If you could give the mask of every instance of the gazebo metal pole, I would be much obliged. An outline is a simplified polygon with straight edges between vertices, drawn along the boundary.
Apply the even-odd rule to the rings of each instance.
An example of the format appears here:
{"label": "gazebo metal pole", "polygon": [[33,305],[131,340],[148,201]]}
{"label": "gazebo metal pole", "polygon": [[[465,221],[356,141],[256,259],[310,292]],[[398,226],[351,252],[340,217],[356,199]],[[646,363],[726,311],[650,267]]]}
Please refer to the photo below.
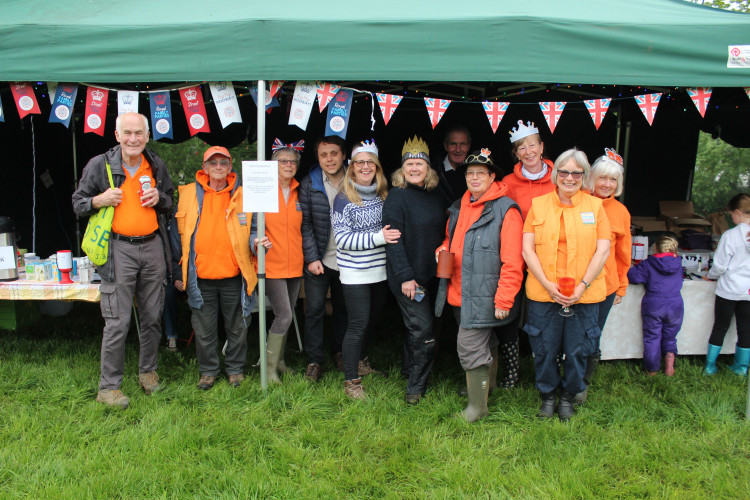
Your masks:
{"label": "gazebo metal pole", "polygon": [[[258,243],[258,288],[259,322],[260,372],[261,385],[265,395],[267,391],[267,383],[266,334],[265,284],[265,247]],[[257,161],[265,161],[265,81],[259,79],[257,89],[258,101],[257,112]],[[258,240],[261,241],[265,236],[265,219],[263,211],[257,214],[258,222],[257,228]]]}

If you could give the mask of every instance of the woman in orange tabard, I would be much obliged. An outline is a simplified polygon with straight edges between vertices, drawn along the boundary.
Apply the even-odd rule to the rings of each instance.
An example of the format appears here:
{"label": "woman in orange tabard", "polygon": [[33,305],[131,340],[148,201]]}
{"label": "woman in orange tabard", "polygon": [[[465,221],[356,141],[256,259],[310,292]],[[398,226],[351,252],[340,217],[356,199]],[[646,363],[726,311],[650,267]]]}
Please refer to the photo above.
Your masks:
{"label": "woman in orange tabard", "polygon": [[[574,395],[586,389],[583,380],[586,357],[594,352],[600,333],[598,322],[599,303],[606,298],[606,283],[602,270],[608,257],[611,237],[609,224],[601,200],[581,191],[581,186],[588,178],[590,167],[585,154],[573,148],[561,154],[554,163],[551,179],[556,185],[555,191],[533,199],[523,230],[523,256],[529,271],[525,290],[529,299],[528,320],[525,326],[534,355],[536,385],[543,399],[538,416],[544,418],[554,417],[556,405],[556,392],[560,389],[558,415],[561,420],[569,420],[574,413]],[[559,283],[560,278],[573,278],[575,285],[567,296]],[[563,379],[560,374],[556,360],[559,354],[565,354]],[[561,306],[568,308],[573,312],[562,311]]]}
{"label": "woman in orange tabard", "polygon": [[[303,272],[304,260],[302,250],[302,237],[301,233],[302,213],[298,198],[298,182],[295,178],[301,156],[300,152],[304,146],[304,141],[286,145],[276,138],[273,148],[272,160],[278,161],[279,181],[279,212],[265,214],[265,225],[266,237],[260,242],[267,250],[265,263],[266,267],[266,294],[272,307],[275,317],[268,334],[266,350],[267,360],[267,380],[271,383],[281,383],[279,375],[288,372],[284,359],[284,351],[289,327],[293,319],[293,312],[298,298]],[[257,253],[257,221],[253,215],[251,241],[255,242],[253,248]]]}
{"label": "woman in orange tabard", "polygon": [[[631,217],[626,207],[616,199],[623,192],[623,158],[613,150],[607,148],[604,155],[600,157],[593,163],[589,180],[585,187],[590,194],[601,199],[611,228],[610,251],[604,270],[606,285],[606,299],[600,303],[598,324],[602,332],[609,313],[613,305],[619,304],[626,293],[628,285],[627,274],[631,264],[631,252],[632,240],[630,231]],[[587,388],[600,359],[601,354],[597,343],[595,352],[587,358],[584,382]],[[587,390],[576,395],[576,403],[581,404],[586,400]]]}

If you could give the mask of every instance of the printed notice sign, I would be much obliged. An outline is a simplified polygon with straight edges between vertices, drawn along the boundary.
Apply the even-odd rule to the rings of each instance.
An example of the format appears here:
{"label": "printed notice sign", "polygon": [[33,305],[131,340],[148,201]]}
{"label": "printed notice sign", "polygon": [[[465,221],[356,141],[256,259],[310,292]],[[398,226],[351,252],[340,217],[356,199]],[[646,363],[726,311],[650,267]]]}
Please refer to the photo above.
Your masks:
{"label": "printed notice sign", "polygon": [[256,213],[260,212],[271,213],[275,213],[279,212],[278,161],[242,161],[242,168],[243,194],[243,211]]}
{"label": "printed notice sign", "polygon": [[750,68],[750,45],[730,45],[728,48],[728,57],[727,68]]}

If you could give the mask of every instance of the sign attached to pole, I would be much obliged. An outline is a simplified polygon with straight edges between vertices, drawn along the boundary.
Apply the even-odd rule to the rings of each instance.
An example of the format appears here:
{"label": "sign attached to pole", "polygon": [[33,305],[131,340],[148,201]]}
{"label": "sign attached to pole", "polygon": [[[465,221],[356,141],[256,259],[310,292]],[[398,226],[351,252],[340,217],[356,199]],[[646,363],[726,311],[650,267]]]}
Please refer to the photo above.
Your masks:
{"label": "sign attached to pole", "polygon": [[242,168],[243,202],[243,210],[246,212],[261,213],[278,213],[279,209],[278,161],[242,161]]}

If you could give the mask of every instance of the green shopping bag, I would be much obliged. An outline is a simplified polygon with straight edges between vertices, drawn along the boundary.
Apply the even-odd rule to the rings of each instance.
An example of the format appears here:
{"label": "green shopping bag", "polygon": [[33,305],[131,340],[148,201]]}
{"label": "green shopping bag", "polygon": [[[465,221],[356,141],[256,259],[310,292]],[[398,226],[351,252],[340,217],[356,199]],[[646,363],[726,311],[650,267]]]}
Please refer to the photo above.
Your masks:
{"label": "green shopping bag", "polygon": [[[101,207],[98,213],[90,216],[81,247],[94,265],[100,266],[106,263],[108,256],[109,242],[113,217],[115,207],[111,206]],[[110,165],[106,162],[106,166],[110,187],[114,188]]]}

